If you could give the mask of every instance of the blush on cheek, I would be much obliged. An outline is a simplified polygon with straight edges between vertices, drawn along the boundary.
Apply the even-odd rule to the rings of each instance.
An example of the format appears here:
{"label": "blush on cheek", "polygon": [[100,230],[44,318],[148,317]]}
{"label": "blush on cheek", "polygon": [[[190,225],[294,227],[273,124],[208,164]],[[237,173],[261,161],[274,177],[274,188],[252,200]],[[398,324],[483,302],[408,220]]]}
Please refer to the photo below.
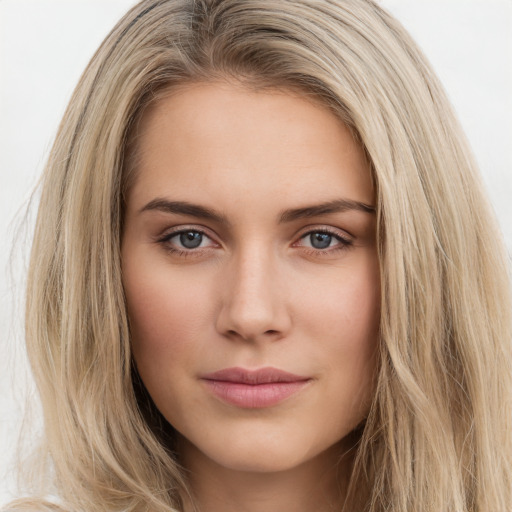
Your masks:
{"label": "blush on cheek", "polygon": [[192,325],[195,314],[201,296],[190,283],[176,278],[163,268],[156,266],[152,269],[148,269],[143,273],[128,272],[124,283],[129,309],[129,314],[133,323],[143,326],[149,335],[154,338],[153,334],[158,334],[163,342],[171,336],[176,339],[181,339],[181,329],[189,329]]}
{"label": "blush on cheek", "polygon": [[154,305],[137,305],[136,303],[129,313],[132,332],[132,342],[134,350],[151,352],[153,358],[157,359],[170,351],[174,351],[179,350],[181,344],[186,344],[190,336],[190,331],[194,328],[181,313],[180,308],[170,309],[164,308],[156,301]]}
{"label": "blush on cheek", "polygon": [[140,371],[144,366],[152,372],[157,368],[164,375],[170,371],[169,365],[174,361],[200,357],[204,336],[212,327],[206,324],[210,317],[208,309],[212,307],[207,295],[207,290],[199,290],[192,280],[182,279],[172,276],[155,266],[152,270],[137,274],[126,272],[125,287],[132,338],[132,348],[134,357]]}

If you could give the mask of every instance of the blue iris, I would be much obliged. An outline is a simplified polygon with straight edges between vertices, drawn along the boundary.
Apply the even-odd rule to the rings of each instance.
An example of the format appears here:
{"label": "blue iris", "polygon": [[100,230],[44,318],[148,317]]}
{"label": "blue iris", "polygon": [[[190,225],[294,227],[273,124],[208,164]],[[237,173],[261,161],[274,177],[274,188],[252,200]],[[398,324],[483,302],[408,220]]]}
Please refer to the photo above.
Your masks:
{"label": "blue iris", "polygon": [[312,247],[316,249],[324,249],[329,247],[332,241],[332,235],[326,233],[318,232],[310,235],[310,242]]}
{"label": "blue iris", "polygon": [[193,249],[199,247],[202,241],[203,237],[202,233],[197,232],[193,231],[185,232],[180,234],[180,242],[182,246],[188,249]]}

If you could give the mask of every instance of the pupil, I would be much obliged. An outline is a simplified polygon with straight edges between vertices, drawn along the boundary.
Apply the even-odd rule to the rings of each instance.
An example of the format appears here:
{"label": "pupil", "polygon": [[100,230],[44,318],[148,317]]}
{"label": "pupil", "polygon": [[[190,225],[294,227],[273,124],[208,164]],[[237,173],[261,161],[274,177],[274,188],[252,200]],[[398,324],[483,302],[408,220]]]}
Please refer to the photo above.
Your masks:
{"label": "pupil", "polygon": [[331,235],[324,233],[317,233],[310,235],[311,246],[317,249],[323,249],[329,247],[331,243],[332,239],[332,235]]}
{"label": "pupil", "polygon": [[202,240],[202,234],[197,232],[188,232],[180,234],[180,241],[182,245],[186,248],[190,249],[197,248],[201,244]]}

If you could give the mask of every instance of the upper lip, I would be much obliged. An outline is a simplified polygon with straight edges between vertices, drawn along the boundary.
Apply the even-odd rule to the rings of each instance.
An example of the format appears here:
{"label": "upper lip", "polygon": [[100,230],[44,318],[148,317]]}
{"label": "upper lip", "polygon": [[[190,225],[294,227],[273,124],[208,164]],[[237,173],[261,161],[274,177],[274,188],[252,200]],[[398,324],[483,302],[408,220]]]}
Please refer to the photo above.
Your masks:
{"label": "upper lip", "polygon": [[275,383],[280,383],[304,381],[310,380],[309,377],[302,376],[271,367],[267,367],[255,370],[251,370],[237,367],[224,369],[203,375],[201,379],[237,383],[252,385]]}

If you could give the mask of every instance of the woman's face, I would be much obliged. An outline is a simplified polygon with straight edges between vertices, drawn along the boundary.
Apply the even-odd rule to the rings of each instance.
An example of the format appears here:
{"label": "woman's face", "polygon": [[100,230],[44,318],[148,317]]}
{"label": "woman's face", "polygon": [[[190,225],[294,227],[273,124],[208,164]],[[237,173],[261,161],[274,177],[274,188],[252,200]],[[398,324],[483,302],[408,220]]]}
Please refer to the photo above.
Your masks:
{"label": "woman's face", "polygon": [[380,290],[375,235],[374,193],[365,154],[344,125],[325,108],[290,92],[255,92],[236,85],[208,83],[176,90],[146,111],[138,128],[136,179],[128,195],[122,247],[123,280],[132,332],[133,356],[144,383],[160,412],[180,434],[184,461],[201,461],[237,470],[274,471],[289,469],[328,453],[365,418],[371,400],[376,367]]}

